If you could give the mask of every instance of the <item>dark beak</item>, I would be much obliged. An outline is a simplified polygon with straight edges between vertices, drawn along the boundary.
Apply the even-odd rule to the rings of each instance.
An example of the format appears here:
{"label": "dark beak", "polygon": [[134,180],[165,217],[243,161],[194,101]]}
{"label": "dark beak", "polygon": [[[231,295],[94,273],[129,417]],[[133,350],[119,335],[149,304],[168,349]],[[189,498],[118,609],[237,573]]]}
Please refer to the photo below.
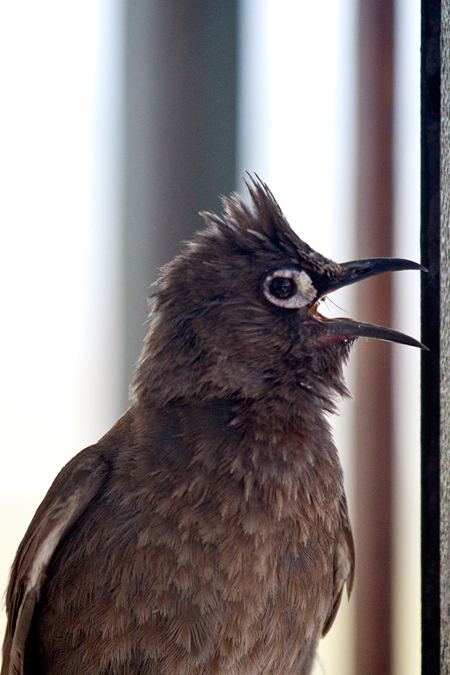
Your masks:
{"label": "dark beak", "polygon": [[338,275],[321,289],[319,299],[311,308],[308,313],[309,317],[322,325],[328,335],[355,337],[361,336],[374,338],[413,346],[428,350],[421,342],[402,333],[393,330],[368,323],[359,322],[344,318],[330,319],[323,317],[318,311],[319,302],[324,296],[333,291],[369,277],[388,272],[404,270],[415,270],[428,271],[424,267],[417,263],[405,259],[389,258],[374,258],[347,262],[340,265],[342,273]]}

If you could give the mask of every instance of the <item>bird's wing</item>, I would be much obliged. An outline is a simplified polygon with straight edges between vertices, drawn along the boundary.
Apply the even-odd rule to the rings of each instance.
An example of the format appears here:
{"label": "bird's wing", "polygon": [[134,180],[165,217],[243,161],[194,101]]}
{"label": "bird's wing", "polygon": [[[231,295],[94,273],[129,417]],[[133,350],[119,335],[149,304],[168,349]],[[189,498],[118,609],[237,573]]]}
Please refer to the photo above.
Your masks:
{"label": "bird's wing", "polygon": [[344,585],[347,585],[347,593],[350,597],[354,578],[355,555],[353,538],[348,517],[347,505],[344,497],[341,509],[343,517],[342,528],[339,533],[336,543],[335,549],[334,570],[334,585],[333,602],[323,628],[322,637],[326,635],[330,629],[335,619],[341,601]]}
{"label": "bird's wing", "polygon": [[21,543],[12,567],[6,598],[8,621],[3,649],[2,675],[25,675],[24,664],[26,642],[30,629],[35,606],[39,599],[51,560],[58,545],[90,503],[106,483],[110,468],[109,462],[97,446],[93,446],[81,452],[66,465],[57,477],[37,511]]}

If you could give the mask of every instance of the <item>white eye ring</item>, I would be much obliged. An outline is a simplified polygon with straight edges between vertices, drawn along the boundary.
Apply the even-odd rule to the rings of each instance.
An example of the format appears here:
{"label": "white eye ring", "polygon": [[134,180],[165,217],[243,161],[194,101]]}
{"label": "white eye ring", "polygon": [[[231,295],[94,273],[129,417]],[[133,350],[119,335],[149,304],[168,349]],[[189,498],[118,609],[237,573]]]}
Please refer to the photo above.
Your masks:
{"label": "white eye ring", "polygon": [[[296,269],[279,269],[269,274],[264,281],[263,290],[265,296],[271,303],[284,308],[294,309],[303,307],[313,302],[317,295],[317,292],[309,276],[304,271],[300,271]],[[273,294],[270,287],[273,281],[278,278],[289,279],[295,284],[296,292],[288,297],[284,298],[280,298]]]}

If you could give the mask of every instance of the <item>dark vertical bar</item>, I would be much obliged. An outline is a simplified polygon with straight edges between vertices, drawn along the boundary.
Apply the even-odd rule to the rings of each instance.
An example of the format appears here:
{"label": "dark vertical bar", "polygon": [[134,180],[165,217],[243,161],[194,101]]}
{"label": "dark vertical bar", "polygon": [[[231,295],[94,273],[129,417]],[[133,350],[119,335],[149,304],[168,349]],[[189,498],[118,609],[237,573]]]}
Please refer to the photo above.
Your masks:
{"label": "dark vertical bar", "polygon": [[126,151],[124,252],[126,379],[128,385],[141,348],[147,314],[146,298],[160,266],[171,259],[180,249],[180,243],[203,226],[198,211],[219,208],[218,194],[226,194],[235,188],[236,160],[237,42],[237,0],[226,0],[216,3],[205,0],[126,0]]}
{"label": "dark vertical bar", "polygon": [[[356,413],[356,548],[357,564],[356,587],[356,673],[367,675],[387,675],[391,670],[391,587],[392,565],[392,478],[393,466],[392,427],[392,357],[390,344],[372,341],[358,343],[355,399]],[[359,0],[358,180],[356,245],[358,257],[392,256],[393,240],[393,97],[394,13],[393,0]],[[357,287],[357,317],[377,324],[392,325],[392,275],[383,275]]]}
{"label": "dark vertical bar", "polygon": [[440,472],[439,452],[440,416],[439,408],[440,392],[440,354],[439,341],[440,309],[439,305],[440,291],[439,279],[440,267],[440,41],[441,11],[440,0],[422,0],[421,55],[421,238],[422,262],[429,270],[428,275],[423,275],[422,288],[422,340],[431,351],[422,354],[422,433],[422,631],[422,674],[427,675],[437,675],[440,671],[440,520],[439,514]]}

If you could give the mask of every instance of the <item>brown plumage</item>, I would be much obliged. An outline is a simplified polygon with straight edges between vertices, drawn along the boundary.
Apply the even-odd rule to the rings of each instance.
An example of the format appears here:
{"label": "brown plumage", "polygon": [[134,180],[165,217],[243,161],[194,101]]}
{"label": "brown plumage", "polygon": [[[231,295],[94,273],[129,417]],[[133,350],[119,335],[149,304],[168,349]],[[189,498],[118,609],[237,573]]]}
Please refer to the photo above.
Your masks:
{"label": "brown plumage", "polygon": [[259,181],[250,181],[248,205],[239,196],[224,200],[225,218],[203,213],[207,226],[164,271],[152,303],[151,324],[132,388],[135,403],[97,444],[84,450],[63,468],[33,518],[14,561],[7,597],[8,626],[4,646],[3,675],[305,675],[310,672],[317,644],[333,623],[345,583],[350,594],[353,579],[354,553],[339,460],[325,415],[334,409],[334,397],[347,394],[341,370],[355,336],[364,335],[421,345],[395,331],[340,319],[326,322],[316,309],[324,293],[382,271],[420,267],[407,261],[383,259],[337,264],[317,254],[293,233],[268,188]]}

